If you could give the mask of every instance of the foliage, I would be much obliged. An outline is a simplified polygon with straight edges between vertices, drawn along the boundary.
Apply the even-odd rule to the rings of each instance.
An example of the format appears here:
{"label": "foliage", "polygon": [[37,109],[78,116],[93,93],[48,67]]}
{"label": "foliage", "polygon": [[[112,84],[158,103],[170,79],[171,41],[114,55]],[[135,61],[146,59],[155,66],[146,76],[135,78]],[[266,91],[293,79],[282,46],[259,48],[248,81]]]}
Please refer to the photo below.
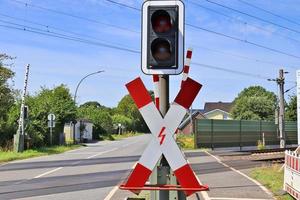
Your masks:
{"label": "foliage", "polygon": [[184,149],[192,149],[196,148],[193,146],[195,145],[194,140],[194,135],[192,134],[187,135],[183,134],[177,134],[177,136],[176,140],[179,146]]}
{"label": "foliage", "polygon": [[77,109],[77,117],[80,118],[91,120],[94,126],[93,129],[93,138],[95,139],[99,139],[99,135],[107,134],[108,133],[112,132],[113,128],[113,123],[112,118],[110,114],[107,110],[107,109],[99,107],[100,108],[98,108],[93,105],[85,105],[87,106],[82,106]]}
{"label": "foliage", "polygon": [[281,165],[272,165],[268,167],[255,168],[257,169],[252,170],[251,174],[251,177],[257,180],[263,185],[265,186],[272,191],[275,196],[276,199],[281,200],[293,200],[293,198],[289,195],[288,194],[284,195],[280,195],[282,189],[283,183],[284,175],[283,171],[279,172]]}
{"label": "foliage", "polygon": [[[49,129],[47,124],[48,120],[48,114],[53,113],[56,117],[55,121],[56,125],[53,131],[53,140],[54,144],[58,144],[59,140],[59,134],[63,132],[63,128],[65,123],[75,119],[76,109],[74,102],[68,88],[67,89],[65,85],[61,85],[52,89],[42,88],[35,96],[26,96],[26,104],[29,108],[29,117],[27,125],[25,130],[31,139],[31,144],[35,147],[41,146],[49,144]],[[19,113],[20,105],[16,103],[10,111],[9,120],[9,125],[15,128],[14,132],[16,131],[17,125],[17,121]]]}
{"label": "foliage", "polygon": [[264,88],[260,86],[252,86],[247,88],[246,88],[236,97],[234,101],[234,105],[231,111],[231,114],[234,119],[242,120],[240,119],[249,120],[274,120],[274,116],[276,105],[276,95],[272,92],[268,91]]}
{"label": "foliage", "polygon": [[8,127],[7,121],[9,116],[8,112],[13,105],[15,100],[14,99],[14,92],[10,85],[9,84],[9,80],[13,78],[14,74],[14,72],[4,66],[3,62],[6,60],[10,59],[10,60],[14,58],[8,56],[5,54],[0,54],[0,106],[0,146],[5,145],[4,143],[10,139],[12,134],[14,133],[10,132],[14,130],[9,126]]}
{"label": "foliage", "polygon": [[265,148],[265,146],[261,140],[258,140],[257,143],[257,149],[260,150],[264,150]]}
{"label": "foliage", "polygon": [[102,135],[100,138],[100,140],[107,140],[112,141],[124,139],[129,137],[140,136],[138,135],[143,135],[144,133],[128,132],[122,134],[121,135],[117,134],[112,134]]}
{"label": "foliage", "polygon": [[287,121],[297,121],[297,96],[295,95],[291,95],[293,96],[289,96],[289,101],[286,107],[286,109],[285,116]]}
{"label": "foliage", "polygon": [[116,114],[112,116],[112,120],[114,125],[116,125],[120,124],[125,127],[126,130],[134,130],[132,129],[133,121],[133,120],[128,117],[125,116],[120,114]]}
{"label": "foliage", "polygon": [[139,132],[149,132],[149,131],[146,124],[143,119],[136,106],[130,95],[125,95],[121,100],[118,105],[116,109],[116,112],[121,115],[126,116],[126,117],[131,119],[132,120],[132,124],[131,129],[136,131]]}
{"label": "foliage", "polygon": [[57,146],[47,147],[37,148],[29,150],[25,150],[24,152],[20,153],[19,153],[12,151],[0,151],[0,163],[5,162],[16,160],[24,159],[34,157],[47,155],[56,154],[62,153],[67,151],[81,147],[80,145],[67,145],[63,146]]}

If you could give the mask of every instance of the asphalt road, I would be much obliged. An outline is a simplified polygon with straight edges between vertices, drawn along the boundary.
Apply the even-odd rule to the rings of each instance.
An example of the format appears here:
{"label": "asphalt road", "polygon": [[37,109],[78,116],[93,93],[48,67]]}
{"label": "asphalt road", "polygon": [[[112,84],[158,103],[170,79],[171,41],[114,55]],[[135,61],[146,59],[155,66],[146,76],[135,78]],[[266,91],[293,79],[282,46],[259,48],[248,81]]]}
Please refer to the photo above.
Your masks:
{"label": "asphalt road", "polygon": [[[61,154],[36,158],[13,162],[5,165],[0,166],[0,200],[12,199],[35,200],[49,200],[53,199],[58,200],[96,200],[123,200],[127,196],[133,196],[132,193],[119,190],[117,186],[125,179],[138,159],[151,138],[150,134],[112,142],[101,142]],[[218,152],[207,153],[200,151],[192,151],[185,154],[202,183],[210,185],[210,191],[191,196],[189,200],[203,199],[206,200],[261,200],[272,199],[272,197],[265,189],[265,188],[247,176],[252,167],[261,166],[261,163],[242,160],[223,162],[218,158]]]}
{"label": "asphalt road", "polygon": [[91,200],[103,200],[108,194],[122,179],[126,178],[134,163],[138,160],[146,145],[150,139],[149,135],[144,135],[119,141],[107,142],[102,142],[90,145],[86,147],[71,151],[62,154],[42,157],[13,162],[5,165],[0,166],[0,200],[12,199],[37,200],[37,199],[74,200],[78,199]]}

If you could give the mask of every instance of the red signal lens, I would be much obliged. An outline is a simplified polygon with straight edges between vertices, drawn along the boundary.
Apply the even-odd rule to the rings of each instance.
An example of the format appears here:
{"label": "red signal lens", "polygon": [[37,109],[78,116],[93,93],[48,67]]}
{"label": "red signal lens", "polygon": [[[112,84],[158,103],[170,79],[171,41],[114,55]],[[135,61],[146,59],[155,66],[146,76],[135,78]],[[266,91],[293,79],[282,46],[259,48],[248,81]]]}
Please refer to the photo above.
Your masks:
{"label": "red signal lens", "polygon": [[163,10],[158,10],[154,12],[151,19],[152,25],[153,30],[157,33],[164,33],[169,31],[172,27],[172,23],[171,18],[168,12],[167,12]]}
{"label": "red signal lens", "polygon": [[162,61],[166,61],[170,59],[171,57],[171,48],[170,44],[167,40],[163,39],[157,39],[155,40],[154,40],[151,46],[151,48],[152,56],[153,56],[155,60]]}

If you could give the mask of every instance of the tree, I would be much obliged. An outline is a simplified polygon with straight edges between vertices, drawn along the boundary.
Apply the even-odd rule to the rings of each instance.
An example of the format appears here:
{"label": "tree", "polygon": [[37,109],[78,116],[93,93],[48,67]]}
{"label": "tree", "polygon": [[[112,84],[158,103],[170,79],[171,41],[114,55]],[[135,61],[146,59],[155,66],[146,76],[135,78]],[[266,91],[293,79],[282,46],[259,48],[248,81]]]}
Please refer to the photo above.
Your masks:
{"label": "tree", "polygon": [[[27,124],[25,132],[29,135],[32,140],[32,145],[36,147],[37,146],[41,146],[49,144],[49,129],[47,125],[48,120],[47,118],[50,113],[55,114],[56,118],[55,120],[56,124],[53,135],[53,143],[58,145],[59,139],[59,134],[63,132],[63,128],[65,123],[69,122],[75,119],[76,113],[76,107],[72,97],[68,88],[64,85],[60,85],[52,89],[43,88],[35,95],[26,97],[26,104],[29,108],[29,120]],[[14,123],[17,120],[20,107],[20,104],[15,104],[14,108],[11,109],[10,118],[10,123]],[[13,127],[17,127],[16,125]]]}
{"label": "tree", "polygon": [[287,121],[297,121],[297,97],[296,95],[293,95],[289,96],[289,101],[286,107],[286,109],[285,116]]}
{"label": "tree", "polygon": [[86,102],[83,104],[79,106],[81,107],[85,107],[88,106],[86,107],[92,106],[96,108],[105,107],[100,105],[102,104],[98,103],[100,102],[94,101],[88,101],[90,102]]}
{"label": "tree", "polygon": [[141,115],[139,112],[139,111],[135,104],[130,95],[125,95],[118,104],[117,108],[116,109],[117,114],[119,114],[127,117],[131,119],[132,121],[132,130],[134,130],[140,132],[149,132],[148,128]]}
{"label": "tree", "polygon": [[113,114],[112,121],[113,119],[113,124],[116,125],[120,124],[124,126],[126,130],[133,130],[132,124],[133,126],[133,120],[128,117],[124,116],[125,115],[116,114],[114,116]]}
{"label": "tree", "polygon": [[4,61],[7,60],[12,60],[13,58],[4,54],[0,54],[0,146],[6,145],[3,143],[7,143],[11,138],[13,134],[11,131],[14,131],[8,126],[7,122],[9,115],[8,116],[9,111],[13,105],[15,100],[14,95],[14,91],[9,84],[8,81],[13,78],[14,74],[15,73],[11,70],[5,67]]}
{"label": "tree", "polygon": [[272,92],[268,91],[264,88],[260,86],[252,86],[247,88],[246,88],[241,92],[237,96],[234,101],[234,105],[231,111],[231,114],[234,119],[238,119],[238,120],[242,119],[247,120],[274,120],[274,117],[276,105],[276,95]]}
{"label": "tree", "polygon": [[101,135],[111,133],[113,129],[113,124],[111,114],[104,108],[95,108],[94,105],[91,105],[87,106],[83,106],[78,108],[77,113],[77,117],[87,119],[93,122],[94,126],[93,131],[93,138],[98,139],[100,134]]}

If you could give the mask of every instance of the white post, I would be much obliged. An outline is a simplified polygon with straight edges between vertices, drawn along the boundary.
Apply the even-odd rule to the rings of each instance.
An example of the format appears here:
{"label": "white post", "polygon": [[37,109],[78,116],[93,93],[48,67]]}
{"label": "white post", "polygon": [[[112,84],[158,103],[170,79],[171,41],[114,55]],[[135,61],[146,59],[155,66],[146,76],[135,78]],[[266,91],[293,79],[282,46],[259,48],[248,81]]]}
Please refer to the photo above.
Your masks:
{"label": "white post", "polygon": [[22,152],[24,149],[24,136],[25,138],[24,129],[24,116],[25,98],[27,90],[28,81],[29,69],[30,65],[29,64],[26,66],[26,70],[25,74],[23,92],[21,102],[20,115],[18,128],[17,133],[15,136],[14,143],[14,148],[16,152]]}

